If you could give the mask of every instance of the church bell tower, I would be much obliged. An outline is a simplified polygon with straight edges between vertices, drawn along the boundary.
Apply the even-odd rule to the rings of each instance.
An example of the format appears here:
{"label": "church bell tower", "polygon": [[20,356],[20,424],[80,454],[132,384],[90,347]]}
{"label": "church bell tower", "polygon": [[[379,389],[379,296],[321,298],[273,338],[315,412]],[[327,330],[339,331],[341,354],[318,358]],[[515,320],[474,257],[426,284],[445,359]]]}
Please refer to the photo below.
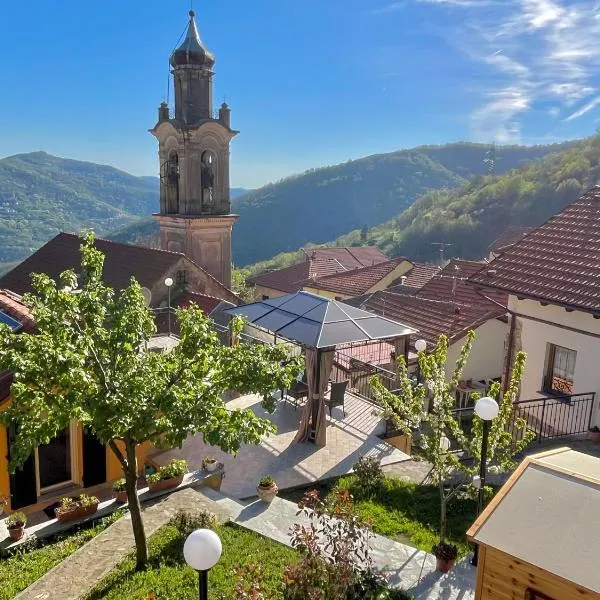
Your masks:
{"label": "church bell tower", "polygon": [[238,132],[230,128],[230,109],[224,102],[216,115],[213,111],[212,98],[212,82],[215,57],[201,41],[196,24],[194,11],[190,11],[186,38],[170,57],[175,93],[175,108],[173,116],[166,102],[159,105],[158,122],[151,131],[159,142],[160,178],[160,212],[153,215],[159,222],[161,247],[166,250],[182,252],[226,286],[231,288],[231,231],[237,215],[230,214],[229,164],[231,140]]}

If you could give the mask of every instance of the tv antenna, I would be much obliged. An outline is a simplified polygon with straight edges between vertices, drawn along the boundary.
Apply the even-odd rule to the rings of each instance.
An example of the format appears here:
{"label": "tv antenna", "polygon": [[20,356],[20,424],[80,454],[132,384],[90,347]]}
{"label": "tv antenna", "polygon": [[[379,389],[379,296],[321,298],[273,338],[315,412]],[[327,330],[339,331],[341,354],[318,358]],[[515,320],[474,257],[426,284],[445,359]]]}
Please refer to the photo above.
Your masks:
{"label": "tv antenna", "polygon": [[453,246],[453,243],[433,242],[432,245],[439,246],[440,257],[440,261],[443,266],[444,260],[445,262],[445,257],[444,253],[446,248]]}

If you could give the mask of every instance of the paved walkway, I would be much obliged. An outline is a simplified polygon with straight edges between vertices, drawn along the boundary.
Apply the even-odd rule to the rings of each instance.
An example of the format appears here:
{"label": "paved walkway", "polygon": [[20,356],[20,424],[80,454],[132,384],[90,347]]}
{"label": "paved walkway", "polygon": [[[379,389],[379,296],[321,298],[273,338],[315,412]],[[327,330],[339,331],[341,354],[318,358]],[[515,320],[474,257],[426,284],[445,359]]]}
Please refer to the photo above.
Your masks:
{"label": "paved walkway", "polygon": [[[128,513],[51,570],[16,597],[15,600],[77,600],[85,595],[121,561],[134,547],[134,541],[129,512]],[[149,505],[143,506],[143,516],[146,533],[149,537],[170,520],[178,510],[183,510],[207,508],[216,514],[222,520],[227,520],[229,516],[226,507],[218,505],[196,489],[188,488],[160,499]]]}
{"label": "paved walkway", "polygon": [[[376,566],[387,573],[391,585],[408,591],[418,600],[474,600],[476,569],[466,560],[461,561],[452,572],[446,575],[436,571],[436,561],[433,555],[373,533],[370,540],[371,554]],[[269,505],[258,500],[247,504],[243,504],[212,490],[206,490],[206,495],[229,512],[233,521],[258,533],[289,546],[290,540],[288,533],[294,523],[308,524],[309,520],[304,515],[297,515],[297,504],[278,498]]]}
{"label": "paved walkway", "polygon": [[181,450],[175,449],[154,456],[152,460],[158,464],[164,464],[177,455],[187,459],[190,469],[199,469],[204,456],[213,456],[223,463],[226,475],[221,488],[222,492],[234,498],[248,498],[256,495],[256,487],[260,478],[265,475],[273,476],[281,489],[297,487],[348,473],[357,460],[363,455],[379,456],[382,466],[410,461],[410,456],[391,446],[378,437],[384,430],[384,422],[374,414],[375,406],[353,395],[348,394],[345,403],[345,417],[340,407],[333,408],[333,419],[328,416],[327,445],[321,448],[311,443],[293,443],[302,411],[300,407],[296,410],[290,403],[280,401],[275,412],[271,415],[262,408],[260,396],[252,395],[244,396],[227,403],[228,408],[250,408],[258,415],[272,420],[278,428],[277,433],[268,437],[259,445],[244,445],[236,457],[223,453],[217,448],[205,444],[201,435],[190,437],[185,441]]}

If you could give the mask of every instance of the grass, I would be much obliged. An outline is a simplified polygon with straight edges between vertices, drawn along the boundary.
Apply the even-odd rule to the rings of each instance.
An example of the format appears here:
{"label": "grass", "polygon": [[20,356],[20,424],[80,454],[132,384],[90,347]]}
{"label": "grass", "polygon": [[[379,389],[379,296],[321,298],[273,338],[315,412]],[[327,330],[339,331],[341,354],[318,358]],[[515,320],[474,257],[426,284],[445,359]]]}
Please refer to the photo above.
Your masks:
{"label": "grass", "polygon": [[74,532],[65,533],[47,540],[27,542],[5,558],[0,561],[0,600],[8,600],[13,598],[19,593],[37,580],[52,568],[73,553],[87,542],[100,533],[121,516],[122,512],[118,511],[100,520],[93,526],[80,529]]}
{"label": "grass", "polygon": [[[362,498],[354,474],[317,486],[322,497],[330,493],[335,486],[348,487],[354,496],[356,509],[359,514],[370,521],[374,532],[429,552],[438,541],[440,514],[439,490],[436,486],[420,485],[394,477],[386,477],[384,483],[371,498]],[[450,502],[447,510],[448,532],[448,541],[458,546],[459,556],[464,556],[472,550],[464,534],[476,518],[476,501],[470,498],[458,496]],[[307,488],[280,493],[290,501],[298,501],[306,490]]]}
{"label": "grass", "polygon": [[[145,600],[149,598],[156,600],[182,600],[188,598],[195,600],[198,596],[198,574],[187,566],[183,558],[183,545],[185,538],[174,525],[163,526],[149,541],[150,563],[146,571],[136,572],[134,556],[130,555],[87,596],[87,600]],[[240,564],[257,563],[262,565],[265,589],[276,594],[281,593],[283,568],[298,556],[290,548],[230,523],[218,526],[216,530],[222,541],[223,553],[220,560],[209,574],[209,596],[216,600],[232,598],[234,590],[233,569]]]}

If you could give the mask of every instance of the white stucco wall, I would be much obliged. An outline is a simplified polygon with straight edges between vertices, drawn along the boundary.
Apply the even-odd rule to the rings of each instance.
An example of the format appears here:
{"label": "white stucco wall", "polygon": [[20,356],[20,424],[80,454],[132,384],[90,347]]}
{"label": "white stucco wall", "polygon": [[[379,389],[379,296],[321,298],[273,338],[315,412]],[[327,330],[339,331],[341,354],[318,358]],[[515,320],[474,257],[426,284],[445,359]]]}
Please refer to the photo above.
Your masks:
{"label": "white stucco wall", "polygon": [[[502,373],[505,337],[508,331],[508,325],[496,319],[491,319],[475,330],[476,336],[470,356],[463,373],[463,379],[477,379],[500,377]],[[460,355],[460,351],[465,342],[465,337],[451,344],[448,350],[447,377],[451,377],[455,365]]]}
{"label": "white stucco wall", "polygon": [[524,400],[542,397],[541,391],[545,372],[546,351],[548,343],[554,344],[568,348],[577,352],[574,377],[574,394],[582,394],[596,392],[596,407],[593,419],[594,423],[600,425],[600,415],[598,409],[598,401],[600,393],[600,338],[561,328],[553,324],[558,324],[600,335],[600,319],[594,319],[591,314],[577,311],[567,312],[564,308],[550,305],[542,306],[539,302],[531,300],[519,300],[513,296],[509,297],[509,308],[520,315],[536,317],[554,323],[551,325],[520,317],[522,349],[528,355],[521,390],[520,400]]}

